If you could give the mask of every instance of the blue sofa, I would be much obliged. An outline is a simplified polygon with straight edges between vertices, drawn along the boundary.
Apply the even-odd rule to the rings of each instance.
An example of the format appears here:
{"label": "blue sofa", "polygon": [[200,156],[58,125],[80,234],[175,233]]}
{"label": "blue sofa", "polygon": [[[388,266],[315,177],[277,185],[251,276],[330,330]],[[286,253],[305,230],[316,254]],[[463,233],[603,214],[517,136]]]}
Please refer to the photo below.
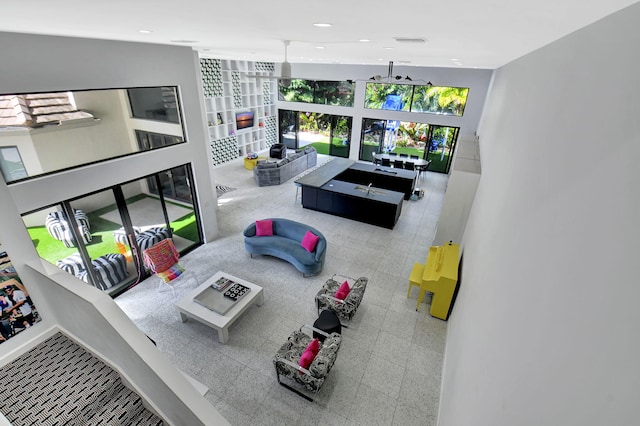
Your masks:
{"label": "blue sofa", "polygon": [[[273,236],[256,236],[256,227],[255,222],[249,225],[243,232],[245,239],[245,248],[252,255],[267,255],[279,258],[292,264],[306,277],[320,273],[324,263],[327,245],[325,237],[316,229],[307,225],[287,219],[277,218],[270,218],[273,222]],[[320,237],[313,252],[309,252],[300,245],[307,230]]]}

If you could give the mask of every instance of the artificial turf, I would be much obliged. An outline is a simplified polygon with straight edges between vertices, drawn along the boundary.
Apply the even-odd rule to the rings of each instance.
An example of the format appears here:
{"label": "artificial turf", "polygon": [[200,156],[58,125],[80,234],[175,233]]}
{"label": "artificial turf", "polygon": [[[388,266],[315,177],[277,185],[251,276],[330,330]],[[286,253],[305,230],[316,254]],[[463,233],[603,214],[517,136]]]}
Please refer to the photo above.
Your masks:
{"label": "artificial turf", "polygon": [[[106,220],[100,217],[105,213],[116,208],[115,203],[87,214],[91,227],[92,241],[86,244],[87,251],[92,259],[110,253],[119,253],[112,232],[122,227],[120,224]],[[35,226],[27,228],[40,257],[54,264],[59,260],[79,251],[76,247],[66,248],[62,242],[55,239],[50,235],[44,226]],[[170,223],[174,233],[181,237],[195,242],[200,240],[194,212],[192,212]],[[137,196],[126,201],[130,203],[143,197]]]}

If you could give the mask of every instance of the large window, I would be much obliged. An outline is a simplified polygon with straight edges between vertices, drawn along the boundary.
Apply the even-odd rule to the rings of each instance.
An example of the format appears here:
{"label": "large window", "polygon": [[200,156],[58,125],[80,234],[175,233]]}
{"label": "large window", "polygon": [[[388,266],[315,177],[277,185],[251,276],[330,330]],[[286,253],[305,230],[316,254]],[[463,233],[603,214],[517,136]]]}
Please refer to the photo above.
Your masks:
{"label": "large window", "polygon": [[[181,121],[176,87],[154,87],[156,88],[90,90],[82,91],[0,95],[0,105],[21,105],[20,113],[12,108],[2,108],[3,125],[0,129],[0,169],[7,183],[39,176],[124,156],[141,151],[184,142],[185,135]],[[144,132],[150,135],[144,143],[140,143],[135,131]],[[163,140],[157,140],[160,133]]]}
{"label": "large window", "polygon": [[12,146],[10,147],[0,147],[0,170],[6,182],[9,182],[21,179],[27,177],[27,173],[22,161],[20,154],[16,146]]}
{"label": "large window", "polygon": [[279,84],[279,100],[291,102],[300,102],[339,106],[353,106],[355,83],[352,81],[319,81],[311,80],[295,79],[287,86]]}
{"label": "large window", "polygon": [[405,111],[409,111],[411,104],[412,95],[414,86],[410,85],[367,83],[365,95],[365,108],[372,109],[398,110]]}
{"label": "large window", "polygon": [[379,83],[367,83],[365,95],[365,108],[372,109],[398,110],[416,112],[462,116],[465,109],[469,88],[439,87],[428,85],[389,84]]}
{"label": "large window", "polygon": [[463,115],[466,104],[469,88],[444,87],[424,86],[416,86],[411,105],[411,111],[418,112],[424,112],[459,116]]}
{"label": "large window", "polygon": [[173,123],[180,123],[178,109],[176,93],[175,87],[150,87],[146,88],[135,88],[127,90],[131,106],[132,116],[136,118],[148,119]]}

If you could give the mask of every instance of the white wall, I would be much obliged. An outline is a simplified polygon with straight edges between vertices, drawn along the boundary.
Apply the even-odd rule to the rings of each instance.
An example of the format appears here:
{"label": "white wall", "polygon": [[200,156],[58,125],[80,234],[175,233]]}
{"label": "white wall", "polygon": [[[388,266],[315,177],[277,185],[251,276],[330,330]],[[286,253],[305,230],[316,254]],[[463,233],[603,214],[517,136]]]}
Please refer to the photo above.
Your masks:
{"label": "white wall", "polygon": [[[44,277],[50,270],[39,258],[20,217],[20,213],[82,194],[88,193],[158,171],[189,163],[193,165],[205,235],[210,239],[217,233],[216,216],[216,197],[208,161],[209,154],[200,85],[199,64],[197,57],[190,48],[96,40],[1,33],[3,71],[0,75],[0,93],[41,92],[76,89],[178,85],[180,89],[188,143],[134,155],[8,186],[0,180],[0,240],[39,309],[43,322],[2,344],[0,362],[4,354],[17,348],[46,328],[56,325],[70,332],[88,346],[107,352],[110,359],[115,360],[126,375],[137,379],[135,384],[149,395],[172,424],[214,424],[218,421],[224,422],[213,407],[190,386],[183,392],[187,382],[176,370],[168,371],[160,353],[149,345],[137,344],[141,333],[130,320],[119,316],[112,321],[109,312],[119,312],[117,305],[106,295],[57,270],[56,280]],[[142,358],[146,361],[156,374],[140,367]],[[75,282],[64,286],[55,284],[59,280]],[[165,389],[175,389],[178,395],[166,394]]]}
{"label": "white wall", "polygon": [[498,69],[480,127],[482,174],[466,230],[461,288],[448,325],[439,426],[636,425],[640,378],[638,326],[640,322],[637,247],[640,240],[640,203],[638,194],[640,145],[638,86],[640,59],[634,48],[640,44],[640,3],[628,8]]}

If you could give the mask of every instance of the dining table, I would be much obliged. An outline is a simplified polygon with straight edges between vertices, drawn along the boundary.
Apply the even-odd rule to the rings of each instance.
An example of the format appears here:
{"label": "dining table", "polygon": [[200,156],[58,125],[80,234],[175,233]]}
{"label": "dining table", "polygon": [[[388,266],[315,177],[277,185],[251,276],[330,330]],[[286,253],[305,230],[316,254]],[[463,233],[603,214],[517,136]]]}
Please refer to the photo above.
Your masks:
{"label": "dining table", "polygon": [[376,164],[381,164],[382,159],[389,159],[392,168],[395,160],[403,160],[403,168],[405,163],[410,162],[414,164],[414,169],[418,172],[420,176],[423,171],[426,171],[431,161],[423,159],[416,159],[408,157],[402,157],[398,155],[390,155],[387,153],[378,153],[374,155],[374,160]]}
{"label": "dining table", "polygon": [[413,164],[416,168],[420,167],[424,167],[428,166],[431,161],[420,158],[417,159],[408,157],[401,157],[398,155],[393,155],[377,153],[375,156],[376,163],[379,163],[384,158],[388,158],[392,165],[395,160],[401,160],[406,163],[408,162]]}

